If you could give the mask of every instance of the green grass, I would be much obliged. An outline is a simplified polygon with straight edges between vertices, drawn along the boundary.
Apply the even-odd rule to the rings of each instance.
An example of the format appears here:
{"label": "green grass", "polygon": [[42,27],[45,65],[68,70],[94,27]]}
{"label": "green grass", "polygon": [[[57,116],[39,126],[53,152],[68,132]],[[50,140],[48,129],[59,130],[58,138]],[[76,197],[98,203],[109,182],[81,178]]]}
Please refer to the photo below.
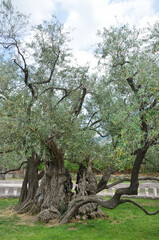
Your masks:
{"label": "green grass", "polygon": [[[44,224],[37,223],[33,223],[31,227],[28,220],[27,225],[25,225],[23,220],[21,220],[21,216],[17,216],[16,214],[12,213],[6,209],[13,205],[17,203],[17,199],[0,199],[0,239],[3,240],[65,240],[99,240],[137,240],[135,239],[144,240],[159,240],[159,214],[154,216],[148,216],[144,214],[141,210],[134,206],[129,203],[124,204],[113,210],[104,210],[107,216],[107,220],[88,220],[83,222],[67,224],[60,226],[52,226]],[[159,209],[159,200],[146,200],[138,199],[136,201],[144,206],[147,210],[152,211]]]}

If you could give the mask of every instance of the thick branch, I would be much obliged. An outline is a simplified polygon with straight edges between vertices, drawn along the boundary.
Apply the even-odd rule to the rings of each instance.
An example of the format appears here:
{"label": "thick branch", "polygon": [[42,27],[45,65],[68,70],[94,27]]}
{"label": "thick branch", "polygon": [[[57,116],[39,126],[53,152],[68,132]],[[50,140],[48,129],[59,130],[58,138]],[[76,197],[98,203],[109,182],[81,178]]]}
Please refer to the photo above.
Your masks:
{"label": "thick branch", "polygon": [[150,139],[149,141],[147,140],[142,148],[139,148],[135,150],[132,152],[131,151],[131,155],[137,155],[142,149],[147,148],[148,150],[148,148],[157,144],[158,144],[159,134],[157,134],[157,135]]}
{"label": "thick branch", "polygon": [[[80,207],[88,203],[95,203],[105,208],[109,209],[113,209],[117,207],[118,205],[122,203],[122,200],[120,200],[121,195],[125,194],[129,194],[129,195],[133,193],[135,194],[133,191],[135,190],[131,187],[127,188],[121,188],[116,191],[118,193],[112,197],[112,198],[108,200],[104,200],[101,198],[95,195],[85,196],[80,197],[71,201],[69,205],[68,209],[62,217],[60,223],[61,224],[68,223],[75,214],[79,207]],[[149,215],[153,215],[158,213],[158,211],[154,213],[149,213]]]}
{"label": "thick branch", "polygon": [[42,170],[38,175],[38,180],[41,180],[44,175],[44,170]]}
{"label": "thick branch", "polygon": [[[95,193],[98,193],[103,190],[106,189],[108,189],[117,185],[126,181],[130,182],[132,180],[129,178],[124,178],[120,180],[118,180],[108,185],[103,183],[101,187],[97,187],[97,192]],[[157,178],[150,177],[146,177],[144,178],[138,178],[138,181],[149,181],[147,180],[151,181],[155,181],[159,182],[159,179]]]}
{"label": "thick branch", "polygon": [[97,186],[97,190],[96,193],[97,193],[103,190],[104,188],[105,190],[106,185],[107,187],[108,181],[113,171],[112,170],[108,170],[106,171],[105,172],[99,182]]}
{"label": "thick branch", "polygon": [[55,161],[57,162],[57,166],[60,168],[62,168],[64,164],[63,157],[61,151],[59,150],[55,141],[53,138],[54,137],[51,137],[48,143],[48,145],[47,145],[49,150],[53,153]]}
{"label": "thick branch", "polygon": [[64,224],[69,222],[74,215],[78,209],[80,207],[88,203],[96,203],[101,206],[105,208],[112,209],[114,209],[119,204],[112,199],[108,200],[104,200],[101,198],[95,195],[92,195],[88,196],[83,196],[73,200],[70,202],[68,210],[65,213],[61,218],[60,224]]}
{"label": "thick branch", "polygon": [[85,96],[86,96],[87,90],[84,86],[82,90],[83,90],[83,91],[82,95],[79,99],[75,107],[75,108],[74,112],[76,116],[78,116],[80,112],[81,111]]}
{"label": "thick branch", "polygon": [[136,88],[133,81],[133,77],[130,77],[126,79],[133,92],[136,94],[138,92],[139,88]]}

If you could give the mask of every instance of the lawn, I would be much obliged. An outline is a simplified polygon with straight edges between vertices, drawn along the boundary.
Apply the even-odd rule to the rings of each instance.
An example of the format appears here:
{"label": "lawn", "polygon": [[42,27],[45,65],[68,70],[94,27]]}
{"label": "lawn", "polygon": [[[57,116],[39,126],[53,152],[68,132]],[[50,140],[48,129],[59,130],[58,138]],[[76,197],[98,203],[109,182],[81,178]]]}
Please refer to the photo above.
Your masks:
{"label": "lawn", "polygon": [[[50,224],[42,224],[34,222],[34,217],[30,217],[26,215],[21,215],[19,216],[10,210],[10,207],[16,203],[18,199],[0,199],[0,239],[3,240],[67,240],[99,240],[137,240],[135,239],[143,240],[159,240],[159,214],[154,216],[148,216],[144,214],[141,210],[134,206],[129,203],[124,204],[113,210],[104,210],[107,215],[107,220],[89,220],[82,222],[68,224],[60,226],[53,226]],[[136,201],[144,206],[147,210],[152,211],[159,209],[159,200],[154,200],[138,199]]]}

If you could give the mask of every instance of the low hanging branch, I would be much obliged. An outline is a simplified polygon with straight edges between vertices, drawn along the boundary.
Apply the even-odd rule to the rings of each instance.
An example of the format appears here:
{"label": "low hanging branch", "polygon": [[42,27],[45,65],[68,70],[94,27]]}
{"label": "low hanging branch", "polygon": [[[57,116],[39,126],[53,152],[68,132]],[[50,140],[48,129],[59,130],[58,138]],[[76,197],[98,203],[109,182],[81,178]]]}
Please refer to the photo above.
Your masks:
{"label": "low hanging branch", "polygon": [[114,197],[108,200],[103,200],[102,198],[95,195],[91,195],[89,196],[84,196],[80,197],[77,199],[73,200],[70,204],[68,209],[61,218],[60,223],[60,224],[64,224],[69,222],[74,215],[78,208],[84,205],[84,204],[91,203],[95,203],[105,208],[110,209],[114,209],[119,205],[123,203],[130,202],[132,203],[141,209],[148,215],[154,215],[159,213],[159,210],[155,211],[157,212],[150,213],[145,209],[141,206],[135,202],[131,200],[123,200],[123,199],[118,202]]}
{"label": "low hanging branch", "polygon": [[[122,203],[121,197],[124,195],[137,195],[138,191],[139,181],[138,183],[139,177],[139,172],[142,161],[149,147],[149,144],[145,143],[145,145],[138,151],[133,167],[131,175],[130,184],[130,186],[125,188],[118,188],[115,192],[114,196],[110,199],[108,200],[104,200],[95,195],[87,196],[85,196],[78,198],[75,199],[70,202],[68,210],[65,213],[62,217],[60,222],[61,224],[69,222],[70,220],[74,215],[78,208],[88,203],[96,203],[101,206],[108,209],[113,209],[120,205]],[[145,213],[150,215],[154,215],[158,213],[159,213],[159,211],[157,211],[154,213],[148,213],[145,209]],[[135,204],[139,207],[141,205]],[[140,208],[143,210],[141,206]],[[128,203],[127,199],[125,202],[127,201]]]}
{"label": "low hanging branch", "polygon": [[5,172],[0,172],[0,174],[3,174],[4,175],[10,172],[16,171],[20,170],[23,165],[28,163],[26,162],[28,161],[23,161],[25,162],[22,162],[20,166],[18,168],[14,169],[8,170]]}
{"label": "low hanging branch", "polygon": [[149,212],[143,207],[134,201],[129,199],[121,199],[120,202],[120,204],[127,203],[128,203],[128,202],[133,204],[139,208],[143,211],[148,215],[155,215],[159,213],[159,210],[158,210],[155,212]]}

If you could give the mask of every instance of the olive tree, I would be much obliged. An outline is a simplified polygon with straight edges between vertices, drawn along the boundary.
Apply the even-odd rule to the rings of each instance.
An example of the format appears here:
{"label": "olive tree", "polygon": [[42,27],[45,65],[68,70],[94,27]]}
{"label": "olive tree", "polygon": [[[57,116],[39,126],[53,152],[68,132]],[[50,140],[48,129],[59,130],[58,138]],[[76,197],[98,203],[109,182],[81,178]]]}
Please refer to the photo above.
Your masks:
{"label": "olive tree", "polygon": [[[35,26],[30,31],[27,27],[25,31],[27,17],[15,11],[9,0],[1,3],[1,46],[7,53],[3,59],[10,59],[16,68],[15,77],[11,76],[15,87],[10,91],[11,105],[8,100],[4,101],[1,106],[7,117],[11,118],[13,122],[10,126],[9,136],[1,148],[4,154],[14,142],[14,151],[19,155],[19,147],[27,165],[27,169],[22,188],[19,203],[15,208],[19,213],[29,212],[37,215],[37,220],[49,221],[51,219],[58,219],[61,223],[65,223],[75,216],[85,215],[90,218],[103,217],[103,213],[99,210],[99,205],[112,209],[127,201],[137,204],[130,200],[121,199],[122,195],[136,195],[138,187],[138,177],[141,164],[149,148],[158,143],[158,129],[155,121],[158,104],[157,77],[158,71],[157,56],[154,56],[150,37],[146,35],[147,39],[146,44],[143,38],[144,34],[134,29],[132,30],[125,26],[118,28],[104,29],[101,42],[98,47],[96,53],[99,58],[99,73],[89,76],[87,67],[76,66],[72,64],[73,58],[67,46],[67,35],[64,31],[63,27],[54,16],[51,21]],[[121,166],[129,164],[133,167],[129,187],[117,190],[112,198],[107,201],[95,196],[99,191],[106,189],[118,183],[108,184],[109,178],[116,164]],[[75,192],[72,191],[72,183],[71,176],[65,165],[66,161],[79,163],[79,168]],[[98,184],[92,171],[93,165],[97,157],[103,160],[103,164],[106,168],[104,174]],[[42,162],[44,170],[39,173],[38,169]],[[105,138],[101,143],[100,138]],[[4,131],[4,139],[7,133]],[[146,210],[139,206],[148,214]],[[106,155],[108,161],[105,161]]]}
{"label": "olive tree", "polygon": [[[117,164],[122,166],[129,163],[132,167],[130,182],[129,187],[117,189],[113,197],[109,200],[104,200],[94,195],[79,198],[71,202],[67,211],[61,219],[61,223],[65,223],[69,221],[75,213],[78,208],[84,204],[94,202],[106,208],[113,209],[119,205],[128,202],[135,204],[147,214],[152,215],[159,212],[149,213],[141,206],[132,200],[120,198],[124,195],[137,195],[139,183],[139,173],[141,165],[146,155],[152,147],[158,145],[159,131],[157,121],[158,117],[159,95],[158,86],[159,88],[158,77],[159,68],[158,63],[158,57],[154,50],[153,41],[153,36],[148,29],[144,30],[132,29],[127,26],[113,27],[109,29],[104,29],[102,33],[99,33],[102,39],[97,48],[96,54],[99,59],[99,67],[100,71],[98,89],[99,87],[98,100],[100,107],[101,119],[105,124],[104,128],[99,126],[98,130],[103,128],[111,140],[107,139],[107,144],[112,145],[111,160],[112,165]],[[107,182],[101,180],[101,189],[106,188]],[[156,31],[156,24],[155,28],[152,32]]]}
{"label": "olive tree", "polygon": [[[94,137],[95,133],[88,128],[86,112],[82,110],[86,99],[92,95],[90,90],[94,83],[93,78],[91,82],[88,75],[88,67],[82,67],[74,66],[70,63],[71,59],[71,54],[66,44],[67,38],[67,34],[63,32],[63,27],[54,16],[51,22],[45,22],[37,26],[34,26],[28,34],[32,37],[30,39],[23,33],[21,24],[27,18],[15,11],[10,1],[4,1],[1,6],[2,19],[3,23],[1,26],[1,45],[7,52],[7,59],[12,55],[12,60],[16,68],[16,77],[13,81],[15,85],[14,89],[10,94],[12,98],[12,106],[8,100],[4,104],[3,108],[8,105],[7,117],[10,111],[16,125],[12,125],[10,132],[14,133],[10,141],[17,143],[19,140],[21,144],[21,151],[24,156],[27,167],[18,204],[15,209],[21,214],[28,211],[38,214],[37,219],[41,219],[47,221],[53,218],[59,218],[60,213],[66,209],[73,196],[71,176],[65,166],[65,160],[72,162],[73,161],[80,164],[76,192],[77,195],[84,195],[90,192],[97,192],[93,185],[97,185],[95,178],[91,173],[91,163],[96,154],[95,148],[99,146]],[[96,211],[98,216],[103,215],[96,204],[87,206],[88,212]],[[42,161],[44,165],[44,170],[39,173],[38,169]],[[7,140],[8,147],[11,147],[11,143]],[[4,143],[3,145],[4,153],[6,153]],[[38,181],[42,178],[40,186]],[[89,166],[89,172],[86,171]],[[15,149],[17,153],[19,149]],[[90,186],[87,186],[89,181]]]}

